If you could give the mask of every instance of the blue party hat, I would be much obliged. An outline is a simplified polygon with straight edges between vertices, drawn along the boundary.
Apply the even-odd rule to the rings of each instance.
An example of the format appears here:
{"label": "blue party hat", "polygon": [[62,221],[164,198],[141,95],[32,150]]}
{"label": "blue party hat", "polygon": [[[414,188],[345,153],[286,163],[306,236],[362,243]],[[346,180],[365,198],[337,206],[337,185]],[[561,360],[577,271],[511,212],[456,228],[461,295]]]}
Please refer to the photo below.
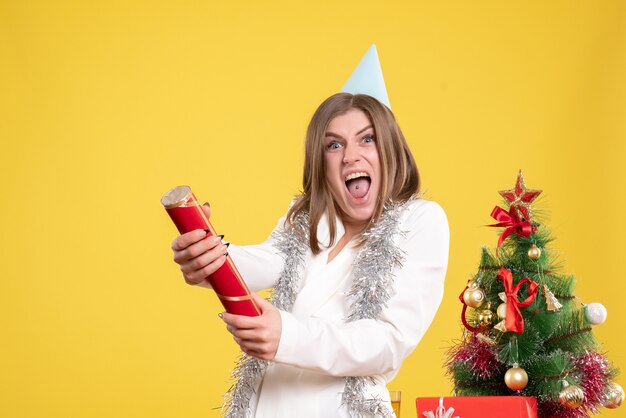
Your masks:
{"label": "blue party hat", "polygon": [[377,52],[375,44],[372,44],[346,83],[340,91],[354,94],[365,94],[373,97],[391,109]]}

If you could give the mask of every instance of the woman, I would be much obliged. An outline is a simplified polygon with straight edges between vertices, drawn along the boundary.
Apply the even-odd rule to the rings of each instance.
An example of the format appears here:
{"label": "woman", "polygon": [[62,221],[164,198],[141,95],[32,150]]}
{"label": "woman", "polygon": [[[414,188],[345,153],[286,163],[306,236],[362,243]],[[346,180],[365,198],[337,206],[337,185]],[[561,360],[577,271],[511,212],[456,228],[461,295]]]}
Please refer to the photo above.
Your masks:
{"label": "woman", "polygon": [[[238,382],[231,391],[226,416],[285,417],[392,416],[386,384],[397,374],[402,362],[413,350],[430,324],[441,301],[448,254],[449,234],[445,213],[437,204],[418,197],[420,182],[415,162],[391,111],[371,96],[359,94],[339,93],[328,98],[315,112],[307,131],[302,195],[295,200],[268,240],[260,245],[241,247],[230,245],[228,251],[252,291],[273,287],[272,304],[255,295],[262,312],[260,317],[245,317],[223,313],[221,317],[246,356],[236,371]],[[210,287],[205,278],[223,264],[227,247],[216,237],[204,239],[205,231],[194,231],[177,238],[172,245],[175,260],[179,265],[188,284]]]}

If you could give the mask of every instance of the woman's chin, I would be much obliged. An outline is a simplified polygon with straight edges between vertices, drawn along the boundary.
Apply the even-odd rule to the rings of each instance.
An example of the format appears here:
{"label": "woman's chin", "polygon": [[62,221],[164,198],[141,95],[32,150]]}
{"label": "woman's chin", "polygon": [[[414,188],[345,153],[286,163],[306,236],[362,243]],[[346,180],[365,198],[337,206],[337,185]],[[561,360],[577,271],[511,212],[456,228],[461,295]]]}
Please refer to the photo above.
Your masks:
{"label": "woman's chin", "polygon": [[375,202],[372,197],[371,189],[364,197],[354,197],[347,191],[342,209],[342,210],[348,218],[347,220],[351,222],[360,224],[369,222],[374,214],[375,206]]}
{"label": "woman's chin", "polygon": [[344,223],[349,223],[359,225],[369,223],[374,213],[374,209],[372,206],[371,208],[366,206],[367,207],[354,207],[344,208],[344,212],[347,219],[344,219]]}

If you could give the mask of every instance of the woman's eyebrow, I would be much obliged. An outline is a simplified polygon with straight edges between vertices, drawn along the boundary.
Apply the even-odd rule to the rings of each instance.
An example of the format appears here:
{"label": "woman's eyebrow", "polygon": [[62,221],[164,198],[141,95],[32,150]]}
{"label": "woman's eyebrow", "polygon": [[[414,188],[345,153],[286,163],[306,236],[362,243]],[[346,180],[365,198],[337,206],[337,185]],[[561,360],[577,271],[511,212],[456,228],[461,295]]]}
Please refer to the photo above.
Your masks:
{"label": "woman's eyebrow", "polygon": [[[325,137],[332,137],[340,139],[344,139],[341,135],[331,132],[326,132],[325,135]],[[373,127],[371,126],[373,125],[368,125],[360,130],[354,135],[357,136],[367,130]]]}

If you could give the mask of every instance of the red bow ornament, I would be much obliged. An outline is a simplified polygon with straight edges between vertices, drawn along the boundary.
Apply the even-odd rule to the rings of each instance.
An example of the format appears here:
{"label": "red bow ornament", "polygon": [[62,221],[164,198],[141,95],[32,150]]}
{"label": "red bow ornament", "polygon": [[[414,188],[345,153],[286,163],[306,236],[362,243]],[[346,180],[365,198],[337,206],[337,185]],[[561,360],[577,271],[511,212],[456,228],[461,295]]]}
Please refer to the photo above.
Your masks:
{"label": "red bow ornament", "polygon": [[499,239],[496,251],[496,253],[506,238],[512,233],[514,233],[521,237],[527,237],[537,229],[528,222],[519,220],[512,211],[509,212],[497,206],[492,211],[491,216],[499,222],[487,226],[496,227],[506,227]]}
{"label": "red bow ornament", "polygon": [[[502,331],[510,331],[520,334],[524,333],[524,321],[519,308],[526,308],[532,304],[538,292],[538,284],[534,281],[524,277],[517,285],[513,285],[513,277],[511,271],[502,267],[498,274],[498,278],[503,281],[505,291],[507,308],[505,321],[504,325],[505,329],[503,330],[499,327],[495,326]],[[517,295],[524,283],[528,283],[527,293],[528,295],[524,301],[520,302]]]}

